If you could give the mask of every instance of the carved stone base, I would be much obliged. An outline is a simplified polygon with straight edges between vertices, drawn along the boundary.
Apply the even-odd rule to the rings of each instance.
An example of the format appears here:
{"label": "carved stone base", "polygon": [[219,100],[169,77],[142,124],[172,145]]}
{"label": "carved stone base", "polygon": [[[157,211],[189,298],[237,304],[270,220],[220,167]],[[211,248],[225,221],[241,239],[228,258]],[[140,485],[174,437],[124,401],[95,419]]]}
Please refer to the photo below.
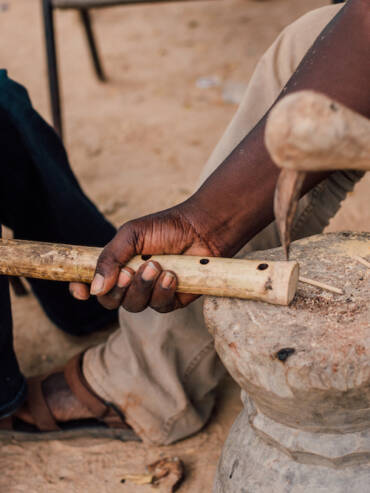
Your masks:
{"label": "carved stone base", "polygon": [[370,489],[370,431],[345,434],[319,433],[304,432],[278,423],[257,412],[249,398],[244,398],[244,408],[233,425],[223,448],[214,487],[214,493],[368,493]]}
{"label": "carved stone base", "polygon": [[[370,233],[320,235],[294,242],[291,249],[291,258],[299,261],[302,275],[340,288],[344,293],[335,294],[300,283],[295,299],[289,307],[285,307],[247,300],[207,298],[204,311],[207,324],[215,340],[215,347],[227,369],[243,390],[245,409],[234,424],[224,448],[215,487],[215,493],[370,493],[370,271],[360,258],[370,261]],[[283,253],[281,248],[250,254],[248,258],[268,260],[282,260]]]}

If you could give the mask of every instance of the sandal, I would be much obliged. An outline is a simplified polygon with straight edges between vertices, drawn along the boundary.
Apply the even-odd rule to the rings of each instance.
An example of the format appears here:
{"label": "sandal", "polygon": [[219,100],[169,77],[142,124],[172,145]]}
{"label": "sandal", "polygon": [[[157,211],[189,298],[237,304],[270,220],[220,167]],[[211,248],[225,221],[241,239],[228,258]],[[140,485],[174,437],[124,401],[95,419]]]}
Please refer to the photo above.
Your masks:
{"label": "sandal", "polygon": [[28,392],[27,401],[29,410],[35,424],[33,425],[26,423],[15,415],[10,416],[0,420],[0,440],[9,440],[14,439],[24,441],[32,441],[83,437],[108,438],[113,438],[125,441],[140,441],[139,437],[126,423],[123,415],[115,405],[100,398],[90,389],[83,375],[81,366],[83,352],[70,359],[63,370],[65,379],[70,389],[75,396],[90,412],[95,418],[84,419],[65,422],[57,422],[51,412],[45,399],[42,388],[42,384],[51,373],[44,375],[30,378],[27,382],[28,386]]}

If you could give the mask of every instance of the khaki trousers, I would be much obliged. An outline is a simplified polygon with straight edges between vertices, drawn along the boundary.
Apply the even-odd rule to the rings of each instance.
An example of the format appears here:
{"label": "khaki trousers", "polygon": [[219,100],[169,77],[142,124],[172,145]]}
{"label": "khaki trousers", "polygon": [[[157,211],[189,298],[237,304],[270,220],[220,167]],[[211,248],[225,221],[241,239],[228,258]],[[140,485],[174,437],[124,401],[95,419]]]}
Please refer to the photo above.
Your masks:
{"label": "khaki trousers", "polygon": [[[98,395],[122,409],[127,421],[144,441],[155,444],[168,444],[197,432],[207,421],[214,405],[214,390],[225,371],[215,352],[212,339],[208,333],[202,317],[202,299],[185,308],[168,314],[158,314],[150,309],[138,314],[131,314],[122,309],[120,313],[120,328],[110,336],[106,343],[88,350],[84,356],[83,370],[88,382]],[[201,177],[200,183],[219,165],[268,110],[318,35],[341,7],[336,5],[321,8],[306,15],[285,29],[261,59],[250,82],[241,105],[206,165]],[[342,200],[362,175],[355,172],[337,172],[301,200],[298,217],[293,233],[295,239],[321,232],[338,209]],[[266,249],[279,245],[276,227],[272,224],[252,240],[238,256],[242,256],[252,249]]]}

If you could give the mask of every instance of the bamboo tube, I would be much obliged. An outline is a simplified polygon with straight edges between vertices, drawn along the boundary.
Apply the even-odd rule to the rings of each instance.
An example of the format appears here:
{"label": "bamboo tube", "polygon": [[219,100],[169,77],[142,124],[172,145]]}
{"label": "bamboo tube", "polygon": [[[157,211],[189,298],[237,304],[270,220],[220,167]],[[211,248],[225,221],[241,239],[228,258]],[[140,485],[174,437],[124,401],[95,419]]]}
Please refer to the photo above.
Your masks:
{"label": "bamboo tube", "polygon": [[[163,269],[174,271],[178,278],[178,292],[260,300],[275,304],[288,305],[292,300],[295,294],[299,275],[299,267],[297,262],[277,262],[177,255],[156,255],[149,258],[160,263]],[[98,257],[102,251],[100,248],[68,245],[46,243],[18,240],[0,240],[0,275],[19,276],[60,281],[91,283],[93,278]],[[136,270],[149,256],[135,256],[127,265]]]}

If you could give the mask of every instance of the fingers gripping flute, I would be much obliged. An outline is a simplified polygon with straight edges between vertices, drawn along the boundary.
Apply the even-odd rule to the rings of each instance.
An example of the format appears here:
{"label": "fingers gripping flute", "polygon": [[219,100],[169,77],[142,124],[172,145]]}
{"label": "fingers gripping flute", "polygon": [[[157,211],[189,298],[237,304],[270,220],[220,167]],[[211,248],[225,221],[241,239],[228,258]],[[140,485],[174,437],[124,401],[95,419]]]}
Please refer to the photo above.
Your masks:
{"label": "fingers gripping flute", "polygon": [[[151,259],[158,262],[164,270],[171,270],[178,276],[178,292],[259,300],[275,304],[288,305],[292,300],[296,291],[299,275],[299,267],[297,262],[277,262],[234,259],[210,257],[201,257],[181,255],[152,255]],[[18,276],[60,281],[91,283],[94,275],[98,258],[102,250],[101,248],[36,242],[20,240],[0,240],[0,275]],[[143,262],[147,260],[149,256],[135,256],[127,265],[136,271]]]}

